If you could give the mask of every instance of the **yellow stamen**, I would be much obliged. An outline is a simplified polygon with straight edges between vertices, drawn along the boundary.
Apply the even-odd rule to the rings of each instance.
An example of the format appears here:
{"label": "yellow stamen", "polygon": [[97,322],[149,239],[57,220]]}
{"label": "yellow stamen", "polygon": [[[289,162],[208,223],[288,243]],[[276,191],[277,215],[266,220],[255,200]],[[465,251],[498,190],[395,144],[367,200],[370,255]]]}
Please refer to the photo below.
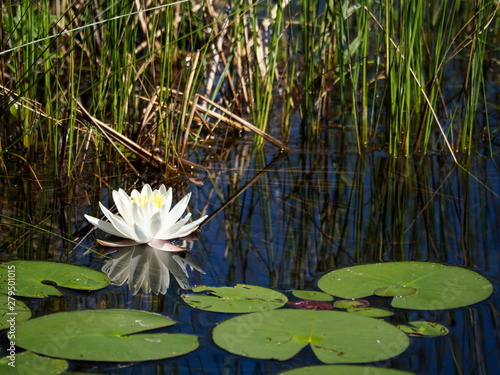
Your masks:
{"label": "yellow stamen", "polygon": [[149,201],[153,203],[158,209],[164,204],[164,200],[165,200],[164,196],[160,194],[157,190],[156,190],[152,192],[151,196],[146,195],[142,195],[142,194],[137,197],[132,197],[130,198],[132,203],[136,202],[139,206],[144,207]]}

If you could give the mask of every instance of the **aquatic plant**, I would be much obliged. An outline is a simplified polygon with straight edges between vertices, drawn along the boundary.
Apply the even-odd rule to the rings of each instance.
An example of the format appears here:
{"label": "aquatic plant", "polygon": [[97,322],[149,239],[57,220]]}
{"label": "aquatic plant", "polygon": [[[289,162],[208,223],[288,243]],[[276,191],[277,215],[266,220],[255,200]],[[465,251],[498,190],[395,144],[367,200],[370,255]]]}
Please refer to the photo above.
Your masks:
{"label": "aquatic plant", "polygon": [[113,192],[113,196],[119,215],[115,215],[99,201],[100,208],[109,222],[94,217],[89,215],[85,215],[86,219],[100,229],[112,235],[127,239],[116,242],[99,241],[103,246],[120,247],[125,247],[143,244],[147,244],[156,250],[173,251],[184,251],[176,246],[172,245],[170,240],[185,237],[197,230],[200,224],[208,217],[206,215],[188,224],[191,213],[180,219],[187,207],[191,194],[187,194],[172,208],[172,189],[161,185],[159,189],[152,190],[150,185],[146,184],[140,192],[135,189],[131,192],[130,196],[122,189]]}

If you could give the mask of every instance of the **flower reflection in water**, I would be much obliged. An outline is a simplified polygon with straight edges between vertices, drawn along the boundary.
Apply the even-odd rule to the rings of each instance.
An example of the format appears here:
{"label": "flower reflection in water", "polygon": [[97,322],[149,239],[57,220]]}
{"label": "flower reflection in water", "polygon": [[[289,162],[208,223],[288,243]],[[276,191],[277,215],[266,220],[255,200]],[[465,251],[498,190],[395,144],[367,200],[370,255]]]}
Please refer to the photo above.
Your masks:
{"label": "flower reflection in water", "polygon": [[110,279],[114,285],[122,285],[127,281],[131,292],[134,296],[142,289],[143,293],[165,294],[170,284],[171,275],[173,275],[180,287],[184,289],[189,289],[188,274],[187,266],[198,271],[204,273],[202,269],[188,252],[180,249],[176,252],[164,251],[156,249],[147,245],[136,245],[136,246],[108,249],[117,252],[113,258],[107,260],[102,270]]}

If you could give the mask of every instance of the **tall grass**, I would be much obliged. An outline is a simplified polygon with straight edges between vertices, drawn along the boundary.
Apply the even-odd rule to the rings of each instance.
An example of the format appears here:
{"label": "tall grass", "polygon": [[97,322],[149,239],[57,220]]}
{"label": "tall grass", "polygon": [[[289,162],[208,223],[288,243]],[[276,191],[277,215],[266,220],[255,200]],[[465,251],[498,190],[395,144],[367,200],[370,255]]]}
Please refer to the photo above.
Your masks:
{"label": "tall grass", "polygon": [[[484,67],[495,56],[500,30],[495,27],[499,5],[496,1],[384,1],[365,0],[356,3],[312,0],[264,2],[239,0],[230,4],[211,1],[164,4],[153,0],[142,3],[135,1],[113,2],[101,7],[94,2],[16,2],[7,0],[1,2],[2,49],[0,53],[2,133],[0,151],[13,150],[24,156],[35,155],[40,150],[61,160],[70,175],[84,159],[87,150],[94,150],[104,160],[114,161],[119,157],[105,136],[92,126],[79,109],[78,102],[96,119],[102,121],[147,150],[158,150],[162,159],[173,165],[175,156],[183,156],[201,144],[209,134],[230,132],[228,113],[245,118],[261,130],[286,140],[299,139],[315,142],[334,128],[341,128],[342,143],[360,152],[381,147],[394,156],[444,150],[448,153],[472,153],[481,137],[491,142],[495,133],[488,115],[481,120],[483,110],[490,109]],[[224,114],[204,99],[209,99],[226,109]],[[125,157],[132,157],[123,145],[117,145]],[[494,71],[490,79],[498,78],[498,71]],[[258,144],[264,139],[257,135]]]}

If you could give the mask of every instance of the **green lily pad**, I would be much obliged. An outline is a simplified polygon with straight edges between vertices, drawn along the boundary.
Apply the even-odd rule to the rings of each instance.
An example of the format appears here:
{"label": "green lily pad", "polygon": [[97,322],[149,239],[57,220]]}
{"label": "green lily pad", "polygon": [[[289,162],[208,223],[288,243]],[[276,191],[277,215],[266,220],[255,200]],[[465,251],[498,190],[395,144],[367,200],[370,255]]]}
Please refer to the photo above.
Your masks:
{"label": "green lily pad", "polygon": [[39,298],[44,298],[50,296],[59,296],[63,294],[54,286],[82,290],[95,290],[103,288],[109,285],[109,279],[104,273],[87,268],[74,265],[60,263],[41,261],[24,261],[18,260],[0,264],[0,293],[8,293],[9,287],[15,286],[15,295],[19,296]]}
{"label": "green lily pad", "polygon": [[16,353],[14,357],[4,357],[0,359],[0,373],[4,374],[33,375],[37,375],[41,374],[48,375],[56,375],[65,372],[68,367],[68,362],[64,360],[51,358],[41,356],[29,351],[20,353]]}
{"label": "green lily pad", "polygon": [[362,308],[370,306],[370,302],[366,300],[362,299],[353,299],[351,300],[339,300],[334,303],[334,307],[337,308],[341,309],[358,308]]}
{"label": "green lily pad", "polygon": [[287,297],[282,293],[266,288],[252,285],[238,284],[233,287],[219,287],[199,286],[192,289],[195,292],[208,292],[210,295],[194,294],[181,295],[185,302],[192,307],[206,311],[234,313],[243,313],[277,309],[287,303]]}
{"label": "green lily pad", "polygon": [[3,294],[0,294],[0,329],[8,328],[9,327],[14,326],[19,322],[24,320],[28,320],[31,316],[31,312],[29,308],[21,301],[14,298],[14,297]]}
{"label": "green lily pad", "polygon": [[431,322],[423,321],[411,321],[406,325],[398,325],[398,328],[407,333],[411,336],[428,337],[435,337],[444,336],[448,334],[449,332],[448,328],[440,324]]}
{"label": "green lily pad", "polygon": [[[436,310],[462,307],[479,302],[489,297],[493,290],[492,284],[485,278],[474,271],[463,268],[427,262],[395,262],[353,266],[333,271],[321,277],[318,282],[318,287],[327,293],[344,298],[361,298],[376,294],[396,295],[392,301],[392,306],[399,308],[422,310]],[[391,288],[398,288],[395,293],[390,293]]]}
{"label": "green lily pad", "polygon": [[279,375],[344,375],[346,374],[353,375],[412,375],[413,373],[400,370],[369,366],[353,365],[318,365],[314,366],[307,366],[283,372]]}
{"label": "green lily pad", "polygon": [[396,356],[404,351],[409,346],[409,339],[403,332],[394,326],[384,321],[345,312],[322,310],[318,311],[310,310],[281,309],[252,313],[234,317],[223,322],[216,326],[213,331],[213,338],[215,343],[222,348],[232,353],[252,358],[267,359],[288,360],[300,352],[305,346],[310,346],[318,359],[324,363],[357,363],[383,360]]}
{"label": "green lily pad", "polygon": [[293,290],[292,293],[295,297],[306,300],[318,301],[322,301],[327,302],[334,300],[333,296],[323,292],[306,290]]}
{"label": "green lily pad", "polygon": [[66,312],[61,312],[43,316],[18,324],[16,331],[16,346],[47,356],[74,360],[120,362],[131,362],[162,359],[182,355],[195,350],[198,346],[198,336],[183,334],[153,333],[141,333],[141,332],[165,327],[175,324],[173,320],[160,315],[141,311],[119,310],[93,310]]}
{"label": "green lily pad", "polygon": [[384,287],[374,290],[374,295],[385,297],[404,297],[413,295],[417,293],[417,289],[412,287],[395,286],[391,286],[389,287]]}
{"label": "green lily pad", "polygon": [[390,311],[384,309],[376,308],[348,308],[346,311],[350,313],[361,314],[359,315],[368,316],[374,318],[381,318],[390,316],[394,315],[394,313]]}

